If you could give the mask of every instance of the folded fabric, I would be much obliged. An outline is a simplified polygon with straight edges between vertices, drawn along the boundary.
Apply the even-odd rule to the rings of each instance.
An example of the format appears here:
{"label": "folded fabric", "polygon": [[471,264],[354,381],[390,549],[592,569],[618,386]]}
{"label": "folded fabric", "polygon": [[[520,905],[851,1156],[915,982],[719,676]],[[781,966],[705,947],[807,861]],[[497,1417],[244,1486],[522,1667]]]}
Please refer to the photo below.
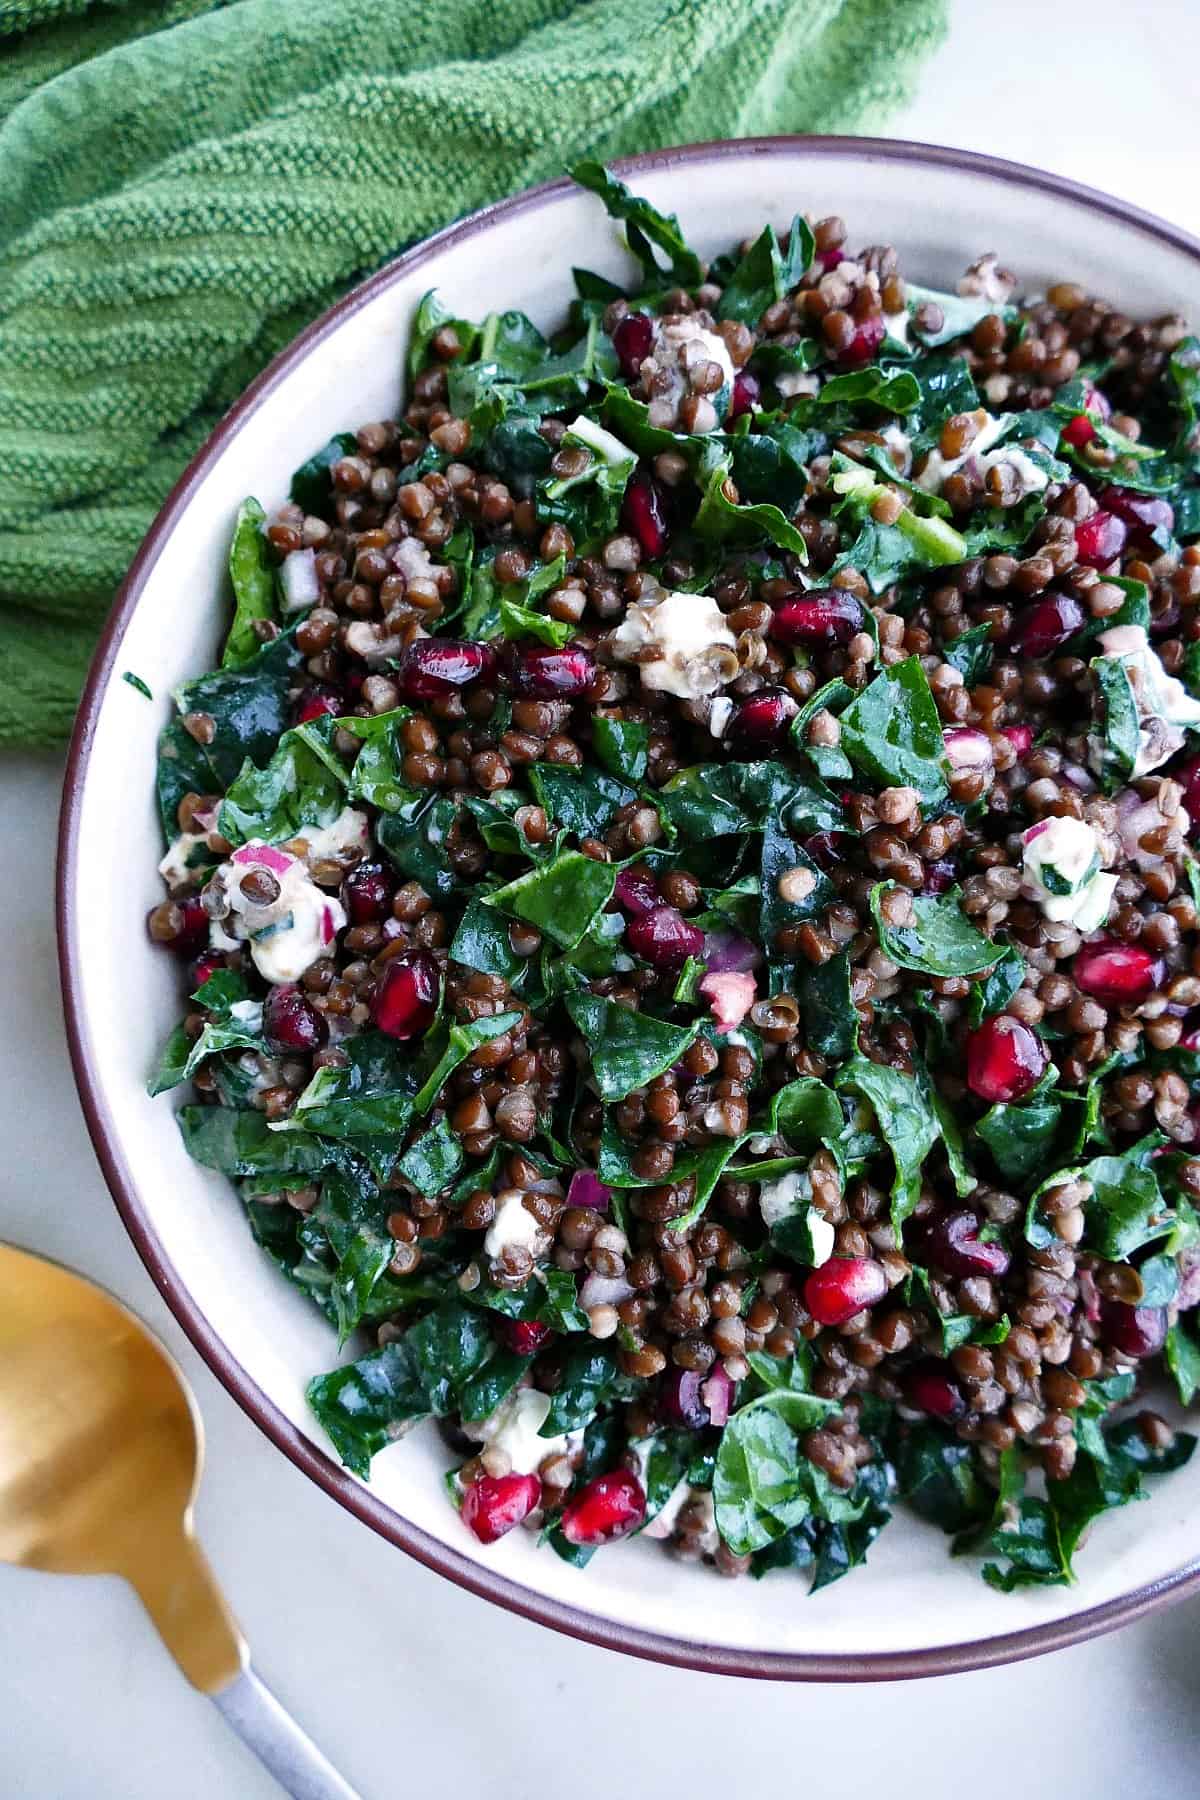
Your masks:
{"label": "folded fabric", "polygon": [[88,657],[113,593],[166,491],[222,412],[271,356],[365,271],[454,217],[550,175],[581,154],[603,158],[673,142],[768,132],[873,128],[910,93],[921,60],[944,31],[944,0],[414,0],[323,0],[319,8],[298,0],[0,0],[0,744],[48,743],[68,732]]}

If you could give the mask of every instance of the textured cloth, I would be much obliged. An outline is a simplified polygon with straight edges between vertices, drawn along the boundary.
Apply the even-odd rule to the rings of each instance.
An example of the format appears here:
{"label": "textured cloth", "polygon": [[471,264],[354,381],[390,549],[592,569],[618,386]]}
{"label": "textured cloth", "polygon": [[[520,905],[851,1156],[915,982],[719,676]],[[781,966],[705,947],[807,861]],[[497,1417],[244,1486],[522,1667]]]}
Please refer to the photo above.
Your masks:
{"label": "textured cloth", "polygon": [[172,481],[239,390],[305,323],[389,254],[480,205],[560,172],[565,162],[720,136],[874,127],[910,93],[918,65],[943,31],[944,0],[398,0],[320,0],[0,0],[0,743],[48,742],[67,733],[90,651],[117,584]]}

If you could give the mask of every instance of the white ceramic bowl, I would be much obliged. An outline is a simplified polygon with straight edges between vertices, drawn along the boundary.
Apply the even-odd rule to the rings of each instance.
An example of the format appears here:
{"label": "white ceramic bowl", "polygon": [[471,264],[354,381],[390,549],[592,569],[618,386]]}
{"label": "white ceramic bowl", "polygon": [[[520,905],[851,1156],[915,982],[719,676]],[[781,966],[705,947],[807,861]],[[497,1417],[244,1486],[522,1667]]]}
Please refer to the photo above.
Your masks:
{"label": "white ceramic bowl", "polygon": [[[572,263],[621,276],[628,256],[597,201],[562,181],[524,194],[462,222],[392,263],[310,327],[249,389],[184,475],[151,530],[117,602],[86,690],[69,764],[62,828],[59,905],[64,996],[77,1078],[95,1145],[113,1194],[149,1270],[199,1351],[275,1444],[334,1497],[385,1537],[475,1592],[573,1634],[657,1659],[744,1674],[831,1679],[880,1678],[957,1670],[1049,1649],[1121,1622],[1200,1582],[1195,1519],[1200,1510],[1200,1460],[1157,1486],[1152,1502],[1105,1518],[1082,1557],[1080,1586],[1000,1597],[980,1580],[976,1563],[950,1560],[942,1534],[901,1513],[873,1549],[867,1569],[811,1599],[788,1577],[727,1582],[684,1567],[637,1540],[610,1549],[580,1573],[518,1531],[490,1549],[475,1544],[447,1503],[440,1477],[448,1457],[434,1429],[425,1426],[378,1458],[369,1488],[340,1470],[304,1404],[304,1381],[334,1358],[329,1328],[256,1249],[230,1187],[185,1156],[168,1100],[146,1098],[145,1076],[179,1010],[178,969],[146,939],[144,915],[161,895],[154,869],[160,849],[153,797],[155,742],[173,685],[214,663],[222,628],[222,575],[236,506],[251,491],[269,508],[283,500],[292,468],[336,431],[395,412],[409,322],[422,292],[435,284],[466,317],[510,305],[553,327],[570,297]],[[1069,277],[1142,317],[1178,309],[1200,320],[1200,244],[1116,201],[1026,168],[950,151],[882,141],[798,138],[698,146],[625,161],[619,171],[658,206],[679,212],[689,240],[709,256],[768,221],[784,226],[796,209],[846,217],[854,243],[894,242],[912,278],[949,288],[970,258],[994,248],[1030,291]],[[129,669],[149,683],[153,705],[119,677]]]}

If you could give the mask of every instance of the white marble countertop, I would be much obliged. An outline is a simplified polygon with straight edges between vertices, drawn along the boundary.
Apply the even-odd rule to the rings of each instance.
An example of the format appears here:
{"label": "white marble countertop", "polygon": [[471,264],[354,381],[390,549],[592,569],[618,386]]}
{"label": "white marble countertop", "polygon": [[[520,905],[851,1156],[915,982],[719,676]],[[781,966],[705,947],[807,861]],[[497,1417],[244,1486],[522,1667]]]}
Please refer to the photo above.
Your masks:
{"label": "white marble countertop", "polygon": [[[642,1800],[655,1792],[764,1791],[802,1772],[805,1789],[866,1797],[883,1776],[895,1800],[949,1800],[968,1784],[973,1800],[1010,1800],[1018,1793],[1110,1797],[1194,1793],[1200,1603],[1193,1601],[1055,1657],[978,1674],[864,1690],[736,1683],[636,1662],[550,1634],[468,1596],[375,1539],[278,1455],[199,1362],[142,1269],[107,1197],[78,1112],[60,1021],[51,907],[53,836],[61,767],[55,760],[0,760],[0,853],[7,876],[5,1031],[0,1036],[0,1235],[88,1269],[157,1327],[193,1379],[209,1434],[208,1466],[197,1514],[202,1537],[266,1677],[369,1800],[430,1793],[448,1781],[493,1800],[523,1800],[539,1789],[581,1800]],[[1200,191],[1195,182],[1194,70],[1200,65],[1200,11],[1188,0],[1167,0],[1139,23],[1118,0],[1009,0],[1003,9],[957,0],[951,42],[927,69],[921,95],[891,134],[962,145],[1039,164],[1125,196],[1200,233]],[[131,1594],[111,1580],[68,1580],[0,1568],[0,1793],[8,1800],[271,1800],[278,1792],[169,1662]]]}

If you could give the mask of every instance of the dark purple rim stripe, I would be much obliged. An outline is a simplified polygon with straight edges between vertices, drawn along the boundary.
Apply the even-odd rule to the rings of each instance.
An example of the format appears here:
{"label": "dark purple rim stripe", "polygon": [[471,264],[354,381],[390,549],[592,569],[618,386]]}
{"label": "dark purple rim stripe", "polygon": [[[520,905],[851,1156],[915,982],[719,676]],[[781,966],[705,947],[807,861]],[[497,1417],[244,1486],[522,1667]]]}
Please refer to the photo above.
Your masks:
{"label": "dark purple rim stripe", "polygon": [[[981,1668],[1052,1651],[1121,1625],[1200,1587],[1200,1559],[1151,1584],[1070,1617],[980,1640],[898,1652],[834,1654],[728,1648],[646,1631],[543,1596],[479,1565],[407,1521],[343,1471],[276,1408],[221,1340],[167,1256],[132,1178],[97,1077],[100,1061],[84,1012],[72,896],[76,887],[80,806],[95,728],[124,632],[164,545],[199,484],[249,417],[322,340],[374,297],[447,247],[485,232],[495,223],[557,202],[576,189],[563,177],[487,207],[428,239],[359,285],[309,327],[265,369],[227,413],[166,498],[120,589],[93,659],[69,748],[59,829],[56,907],[62,993],[69,1049],[84,1115],[105,1180],[138,1253],[183,1330],[218,1379],[278,1449],[340,1504],[387,1540],[469,1591],[577,1639],[644,1658],[700,1671],[762,1678],[842,1682],[914,1678]],[[618,159],[611,165],[624,175],[758,156],[845,157],[959,171],[1067,200],[1182,251],[1200,265],[1200,241],[1175,226],[1102,192],[1021,164],[945,147],[872,138],[784,136],[707,142]]]}

